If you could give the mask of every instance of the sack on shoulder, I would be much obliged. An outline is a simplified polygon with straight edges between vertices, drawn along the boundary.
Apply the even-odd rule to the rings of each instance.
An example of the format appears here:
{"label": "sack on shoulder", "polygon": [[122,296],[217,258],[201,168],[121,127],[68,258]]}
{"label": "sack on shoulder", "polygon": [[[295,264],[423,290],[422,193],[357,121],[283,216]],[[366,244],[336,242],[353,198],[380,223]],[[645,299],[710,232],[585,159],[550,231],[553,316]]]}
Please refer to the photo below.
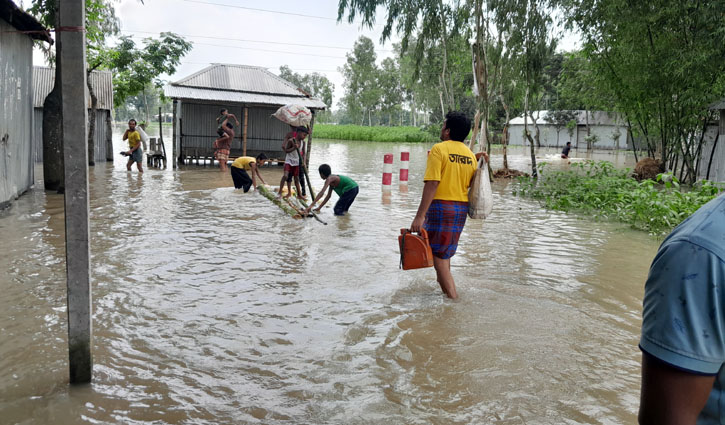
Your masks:
{"label": "sack on shoulder", "polygon": [[483,156],[481,156],[468,193],[469,202],[468,216],[473,219],[485,219],[491,214],[493,206],[493,201],[492,192],[488,170],[488,166]]}

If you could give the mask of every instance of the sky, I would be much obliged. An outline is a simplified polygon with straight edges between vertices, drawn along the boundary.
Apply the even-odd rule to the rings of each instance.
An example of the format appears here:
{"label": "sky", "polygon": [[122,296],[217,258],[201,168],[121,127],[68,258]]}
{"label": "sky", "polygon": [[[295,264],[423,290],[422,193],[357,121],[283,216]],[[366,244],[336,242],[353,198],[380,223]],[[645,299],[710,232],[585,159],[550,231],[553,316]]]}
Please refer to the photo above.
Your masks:
{"label": "sky", "polygon": [[[345,54],[352,50],[355,41],[363,34],[375,43],[378,62],[393,55],[392,44],[400,39],[394,36],[392,41],[380,44],[380,36],[386,13],[381,8],[377,16],[378,25],[370,29],[357,23],[336,22],[338,0],[312,0],[305,2],[297,0],[143,0],[122,0],[116,3],[117,16],[121,19],[121,34],[132,36],[139,43],[145,37],[157,36],[161,32],[170,31],[183,36],[194,44],[193,50],[184,57],[175,75],[166,78],[171,82],[179,80],[214,63],[239,64],[265,67],[279,75],[279,66],[286,65],[298,73],[320,72],[335,85],[333,110],[344,93],[343,79],[339,69],[345,62]],[[568,35],[560,44],[565,51],[574,47],[576,40]],[[37,51],[34,59],[36,64],[44,63],[43,55]],[[28,6],[29,0],[15,0]]]}

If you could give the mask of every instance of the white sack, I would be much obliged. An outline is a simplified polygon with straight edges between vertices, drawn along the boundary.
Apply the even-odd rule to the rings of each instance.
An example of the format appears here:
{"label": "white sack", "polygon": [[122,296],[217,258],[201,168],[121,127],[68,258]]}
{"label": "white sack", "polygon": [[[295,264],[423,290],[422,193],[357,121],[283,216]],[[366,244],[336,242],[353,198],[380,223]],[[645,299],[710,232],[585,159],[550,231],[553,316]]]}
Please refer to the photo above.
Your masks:
{"label": "white sack", "polygon": [[294,104],[288,104],[279,108],[272,116],[292,126],[309,126],[312,116],[312,115],[309,109],[303,106]]}
{"label": "white sack", "polygon": [[471,219],[485,219],[491,214],[493,206],[493,201],[492,192],[488,170],[488,166],[483,156],[481,156],[468,193],[469,201],[469,207],[468,214]]}

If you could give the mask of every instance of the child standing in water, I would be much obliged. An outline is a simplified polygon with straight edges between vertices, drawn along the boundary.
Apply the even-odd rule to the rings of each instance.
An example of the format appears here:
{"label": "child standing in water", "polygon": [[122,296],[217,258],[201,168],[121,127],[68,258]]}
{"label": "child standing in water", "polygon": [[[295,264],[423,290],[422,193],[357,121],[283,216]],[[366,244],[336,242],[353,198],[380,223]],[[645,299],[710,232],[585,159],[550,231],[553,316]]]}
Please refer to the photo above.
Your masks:
{"label": "child standing in water", "polygon": [[225,171],[229,157],[231,146],[234,136],[233,124],[231,122],[231,118],[239,125],[237,118],[226,109],[222,109],[219,116],[216,120],[219,125],[217,132],[220,137],[214,141],[215,154],[220,166],[220,171]]}
{"label": "child standing in water", "polygon": [[331,174],[331,167],[327,164],[322,164],[319,168],[320,177],[325,180],[323,188],[305,211],[305,214],[308,214],[318,200],[324,195],[325,191],[329,187],[328,193],[324,200],[315,211],[319,212],[323,206],[327,203],[331,196],[333,190],[340,197],[334,207],[334,214],[338,216],[344,216],[354,201],[359,192],[359,188],[357,183],[349,177],[342,175],[335,175]]}

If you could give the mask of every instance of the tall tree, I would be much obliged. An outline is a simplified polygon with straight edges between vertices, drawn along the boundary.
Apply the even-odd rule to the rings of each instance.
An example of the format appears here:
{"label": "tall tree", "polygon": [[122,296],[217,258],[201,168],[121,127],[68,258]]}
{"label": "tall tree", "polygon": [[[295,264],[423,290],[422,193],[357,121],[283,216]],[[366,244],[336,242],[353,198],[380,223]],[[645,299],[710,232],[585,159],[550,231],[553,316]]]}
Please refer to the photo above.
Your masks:
{"label": "tall tree", "polygon": [[530,106],[533,100],[540,100],[543,87],[545,60],[554,51],[555,41],[550,31],[551,23],[551,12],[555,4],[547,0],[495,0],[494,7],[497,24],[499,28],[505,28],[510,35],[506,46],[512,53],[525,88],[523,103],[524,117],[524,137],[529,141],[532,166],[532,177],[538,177],[535,153],[535,143],[528,129],[528,119],[533,118],[535,128],[537,125],[536,120],[530,113]]}
{"label": "tall tree", "polygon": [[393,115],[397,112],[402,112],[401,105],[404,99],[404,95],[402,85],[400,79],[400,68],[393,58],[387,58],[382,61],[378,77],[378,85],[381,90],[381,114],[388,117],[387,124],[393,126]]}
{"label": "tall tree", "polygon": [[329,111],[331,109],[333,101],[334,84],[325,76],[319,73],[315,72],[308,74],[301,74],[293,71],[286,65],[280,66],[280,77],[296,85],[301,90],[307,94],[321,99],[326,105]]}
{"label": "tall tree", "polygon": [[345,82],[345,94],[341,102],[347,113],[362,124],[368,118],[368,125],[372,125],[372,112],[380,105],[381,91],[377,84],[378,69],[376,63],[377,58],[372,40],[362,35],[355,43],[352,52],[346,54],[347,60],[341,69]]}
{"label": "tall tree", "polygon": [[725,31],[724,4],[722,0],[683,2],[676,0],[660,0],[656,2],[634,2],[623,0],[565,0],[565,8],[569,23],[580,31],[584,39],[583,51],[591,63],[596,89],[612,98],[616,110],[625,115],[635,136],[645,140],[651,155],[656,155],[662,160],[663,168],[679,162],[682,181],[691,182],[697,178],[699,159],[702,152],[702,138],[709,115],[707,105],[725,96]]}

